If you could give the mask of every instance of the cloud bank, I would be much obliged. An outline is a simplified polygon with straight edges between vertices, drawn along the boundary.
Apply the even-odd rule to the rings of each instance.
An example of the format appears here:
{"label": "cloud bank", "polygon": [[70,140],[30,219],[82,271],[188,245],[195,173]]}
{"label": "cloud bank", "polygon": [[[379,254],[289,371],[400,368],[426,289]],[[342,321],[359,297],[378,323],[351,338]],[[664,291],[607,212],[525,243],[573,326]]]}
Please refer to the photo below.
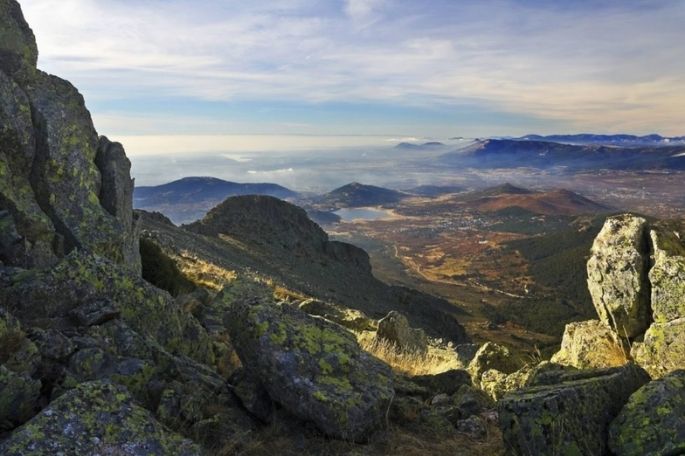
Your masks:
{"label": "cloud bank", "polygon": [[685,2],[677,0],[574,1],[556,2],[525,0],[462,1],[358,0],[333,1],[289,0],[247,2],[235,0],[23,0],[22,7],[38,38],[41,67],[71,80],[84,91],[96,117],[120,134],[166,134],[182,129],[184,134],[271,133],[341,134],[347,128],[349,134],[454,135],[512,134],[529,132],[614,131],[684,134],[685,104]]}

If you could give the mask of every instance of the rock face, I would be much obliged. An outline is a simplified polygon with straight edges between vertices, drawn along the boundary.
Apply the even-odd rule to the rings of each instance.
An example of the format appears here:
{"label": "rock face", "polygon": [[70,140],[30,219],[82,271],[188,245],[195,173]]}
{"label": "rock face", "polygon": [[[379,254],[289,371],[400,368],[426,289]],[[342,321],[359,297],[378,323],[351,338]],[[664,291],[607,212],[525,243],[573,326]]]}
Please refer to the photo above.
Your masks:
{"label": "rock face", "polygon": [[685,453],[685,371],[680,370],[673,372],[658,380],[652,381],[635,392],[612,423],[610,429],[609,445],[613,453],[620,456],[650,456]]}
{"label": "rock face", "polygon": [[401,350],[406,351],[424,353],[428,350],[428,340],[424,330],[411,328],[406,317],[400,313],[392,310],[389,314],[378,322],[378,329],[376,334],[376,338],[388,341],[393,344]]}
{"label": "rock face", "polygon": [[6,440],[0,444],[0,453],[7,456],[48,456],[60,454],[103,454],[129,456],[191,456],[203,454],[200,448],[179,436],[171,433],[154,419],[148,411],[134,404],[130,395],[123,387],[100,382],[83,383],[54,401],[29,422],[17,430]]}
{"label": "rock face", "polygon": [[253,287],[246,286],[245,291],[238,289],[241,285],[228,286],[217,299],[226,301],[229,312],[226,318],[232,340],[245,368],[253,377],[258,378],[271,398],[302,419],[313,422],[319,429],[330,436],[352,440],[362,440],[382,425],[385,413],[394,394],[392,377],[389,368],[361,350],[351,334],[331,323],[311,317],[287,305],[278,305],[264,293],[255,292]]}
{"label": "rock face", "polygon": [[16,238],[9,246],[2,242],[0,256],[7,264],[25,267],[50,265],[57,258],[75,249],[87,250],[139,270],[140,261],[136,256],[138,241],[129,202],[128,214],[120,213],[115,216],[106,209],[100,199],[101,194],[106,198],[119,192],[122,202],[126,196],[115,184],[131,179],[125,166],[119,166],[117,179],[112,179],[111,160],[103,160],[103,170],[96,163],[98,137],[83,98],[70,83],[36,69],[37,51],[33,34],[24,20],[18,4],[13,0],[3,0],[0,4],[0,96],[0,178],[0,209],[10,213]]}
{"label": "rock face", "polygon": [[647,280],[648,264],[645,254],[648,250],[646,229],[647,223],[645,219],[629,215],[609,217],[595,240],[591,250],[592,255],[587,265],[589,291],[601,321],[613,328],[617,333],[624,337],[634,337],[644,332],[650,322],[649,307],[649,288]]}
{"label": "rock face", "polygon": [[621,340],[611,328],[599,321],[592,320],[583,322],[576,322],[568,324],[565,329],[560,350],[551,358],[551,362],[583,369],[614,367],[620,366],[629,362],[629,354],[628,349],[623,347]]}
{"label": "rock face", "polygon": [[651,284],[651,306],[654,322],[659,323],[666,323],[685,316],[685,248],[680,239],[671,232],[651,230],[650,235],[653,251],[653,265],[649,273],[649,280]]}
{"label": "rock face", "polygon": [[605,454],[607,447],[607,437],[609,424],[617,415],[632,393],[650,380],[645,372],[633,365],[618,368],[593,371],[582,371],[566,374],[560,378],[558,383],[524,389],[509,394],[499,401],[498,406],[500,423],[505,443],[513,455],[556,455],[560,454],[595,455]]}

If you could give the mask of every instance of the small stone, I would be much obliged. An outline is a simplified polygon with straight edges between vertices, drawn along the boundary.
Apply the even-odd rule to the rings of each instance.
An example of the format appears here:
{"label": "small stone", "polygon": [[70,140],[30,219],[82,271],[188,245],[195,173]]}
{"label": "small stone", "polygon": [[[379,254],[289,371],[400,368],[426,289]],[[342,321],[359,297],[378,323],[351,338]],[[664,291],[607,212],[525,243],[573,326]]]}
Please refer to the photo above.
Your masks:
{"label": "small stone", "polygon": [[104,299],[89,302],[78,307],[71,311],[71,315],[76,318],[81,325],[86,326],[92,326],[101,324],[116,318],[120,315],[119,311],[111,301]]}

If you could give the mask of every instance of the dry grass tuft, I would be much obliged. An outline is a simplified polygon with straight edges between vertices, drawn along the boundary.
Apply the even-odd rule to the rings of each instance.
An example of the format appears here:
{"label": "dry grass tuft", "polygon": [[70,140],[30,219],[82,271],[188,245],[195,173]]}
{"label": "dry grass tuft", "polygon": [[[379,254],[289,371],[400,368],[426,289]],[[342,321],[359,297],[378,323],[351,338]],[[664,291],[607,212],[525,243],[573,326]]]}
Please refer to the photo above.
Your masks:
{"label": "dry grass tuft", "polygon": [[393,343],[384,339],[378,339],[374,337],[375,333],[368,331],[357,335],[361,348],[388,364],[393,370],[410,376],[436,374],[460,367],[453,349],[436,345],[429,345],[428,351],[424,353],[417,351],[402,350]]}
{"label": "dry grass tuft", "polygon": [[197,285],[208,288],[215,291],[220,291],[223,287],[236,279],[237,275],[235,271],[226,269],[201,259],[189,252],[183,251],[181,255],[172,257],[177,264],[181,272],[189,279]]}

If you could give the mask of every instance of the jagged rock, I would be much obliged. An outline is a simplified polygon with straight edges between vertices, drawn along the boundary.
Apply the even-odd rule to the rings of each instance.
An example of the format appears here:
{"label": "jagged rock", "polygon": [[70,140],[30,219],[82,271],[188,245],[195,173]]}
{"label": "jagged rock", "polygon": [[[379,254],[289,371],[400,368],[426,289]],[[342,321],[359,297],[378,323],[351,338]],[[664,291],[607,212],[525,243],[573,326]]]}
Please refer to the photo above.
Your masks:
{"label": "jagged rock", "polygon": [[[55,229],[51,221],[36,202],[29,180],[35,155],[36,143],[29,101],[26,95],[16,83],[0,71],[0,208],[6,211],[0,221],[3,240],[0,252],[0,259],[8,264],[22,267],[45,266],[53,263],[57,259],[53,247],[59,248],[59,240],[55,235]],[[0,19],[0,28],[5,26],[4,14]],[[8,1],[3,1],[0,8],[7,8]],[[0,38],[0,47],[6,42]],[[0,66],[4,61],[4,57],[0,57]]]}
{"label": "jagged rock", "polygon": [[593,302],[601,321],[613,328],[622,337],[632,338],[644,332],[650,322],[649,305],[649,287],[647,278],[648,264],[647,221],[640,217],[627,214],[608,218],[592,246],[592,255],[587,264],[588,286]]}
{"label": "jagged rock", "polygon": [[353,335],[336,325],[310,316],[287,305],[276,305],[266,292],[253,292],[254,287],[247,284],[234,283],[216,298],[225,301],[230,310],[226,321],[233,342],[246,370],[259,379],[271,398],[302,419],[313,422],[323,432],[334,437],[353,440],[362,440],[383,424],[385,413],[394,394],[392,376],[389,368],[360,349]]}
{"label": "jagged rock", "polygon": [[125,232],[122,249],[123,253],[123,262],[137,272],[141,273],[141,260],[138,242],[140,235],[140,225],[138,216],[134,214],[132,201],[133,197],[134,181],[130,176],[131,164],[125,153],[123,146],[119,143],[110,141],[103,136],[99,139],[95,161],[102,177],[102,184],[99,196],[101,205],[119,221]]}
{"label": "jagged rock", "polygon": [[38,52],[34,35],[24,18],[19,4],[14,0],[0,0],[0,70],[13,77],[20,78],[26,77],[36,68]]}
{"label": "jagged rock", "polygon": [[409,380],[434,394],[444,394],[451,395],[455,393],[464,385],[471,385],[471,378],[469,373],[463,370],[454,369],[441,373],[433,375],[427,375],[413,376]]}
{"label": "jagged rock", "polygon": [[505,443],[513,455],[551,455],[562,454],[595,455],[605,454],[609,424],[617,415],[632,393],[649,381],[648,375],[635,365],[631,364],[622,367],[579,372],[577,378],[569,373],[563,382],[556,384],[527,388],[508,394],[498,402],[499,420]]}
{"label": "jagged rock", "polygon": [[653,252],[653,265],[649,273],[649,278],[651,285],[651,306],[653,318],[656,323],[664,323],[681,318],[685,318],[685,247],[680,239],[671,232],[651,230],[650,234]]}
{"label": "jagged rock", "polygon": [[653,323],[645,334],[643,342],[634,343],[631,353],[636,362],[647,371],[654,378],[658,378],[677,369],[682,369],[685,364],[685,317],[665,323]]}
{"label": "jagged rock", "polygon": [[30,418],[34,414],[38,407],[41,388],[41,381],[33,379],[25,373],[16,373],[8,369],[4,366],[0,365],[0,431],[11,429],[23,423]]}
{"label": "jagged rock", "polygon": [[7,456],[50,456],[60,454],[104,454],[128,456],[167,456],[171,455],[186,456],[203,454],[200,448],[179,436],[171,433],[154,419],[150,412],[136,405],[125,388],[116,385],[99,382],[83,383],[55,400],[35,417],[12,433],[8,439],[0,443],[0,453]]}
{"label": "jagged rock", "polygon": [[378,323],[358,310],[346,308],[338,305],[313,299],[309,299],[299,304],[299,309],[310,315],[320,316],[328,320],[350,329],[357,331],[372,331],[377,329]]}
{"label": "jagged rock", "polygon": [[377,339],[388,341],[402,351],[412,351],[422,353],[428,352],[428,340],[424,331],[420,329],[411,328],[406,317],[400,313],[392,310],[389,314],[378,322],[378,329],[376,335]]}
{"label": "jagged rock", "polygon": [[508,348],[492,342],[487,342],[479,349],[469,365],[468,370],[471,375],[475,385],[480,385],[481,377],[486,370],[494,369],[504,374],[509,374],[514,372],[522,366],[522,362],[511,354]]}
{"label": "jagged rock", "polygon": [[610,426],[609,441],[609,446],[613,453],[619,456],[648,456],[685,454],[685,371],[680,370],[671,373],[661,379],[652,381],[635,392]]}
{"label": "jagged rock", "polygon": [[502,372],[496,369],[491,369],[486,371],[482,374],[479,386],[489,397],[496,401],[500,399],[507,393],[529,386],[544,383],[543,378],[556,378],[566,373],[565,367],[548,361],[544,361],[535,366],[525,365],[520,369],[512,373],[508,374]]}
{"label": "jagged rock", "polygon": [[622,341],[611,328],[602,322],[595,320],[580,322],[567,323],[563,336],[560,350],[550,358],[553,363],[572,366],[581,369],[601,368],[622,366],[628,362],[628,349],[623,347]]}
{"label": "jagged rock", "polygon": [[0,304],[12,310],[15,316],[23,321],[45,329],[59,329],[73,325],[69,313],[80,306],[97,302],[109,302],[125,321],[142,334],[149,336],[171,352],[188,355],[202,362],[212,363],[212,350],[206,332],[192,316],[184,313],[176,306],[170,295],[153,287],[129,269],[121,267],[103,258],[76,251],[63,259],[53,268],[19,275],[11,286],[0,290]]}

